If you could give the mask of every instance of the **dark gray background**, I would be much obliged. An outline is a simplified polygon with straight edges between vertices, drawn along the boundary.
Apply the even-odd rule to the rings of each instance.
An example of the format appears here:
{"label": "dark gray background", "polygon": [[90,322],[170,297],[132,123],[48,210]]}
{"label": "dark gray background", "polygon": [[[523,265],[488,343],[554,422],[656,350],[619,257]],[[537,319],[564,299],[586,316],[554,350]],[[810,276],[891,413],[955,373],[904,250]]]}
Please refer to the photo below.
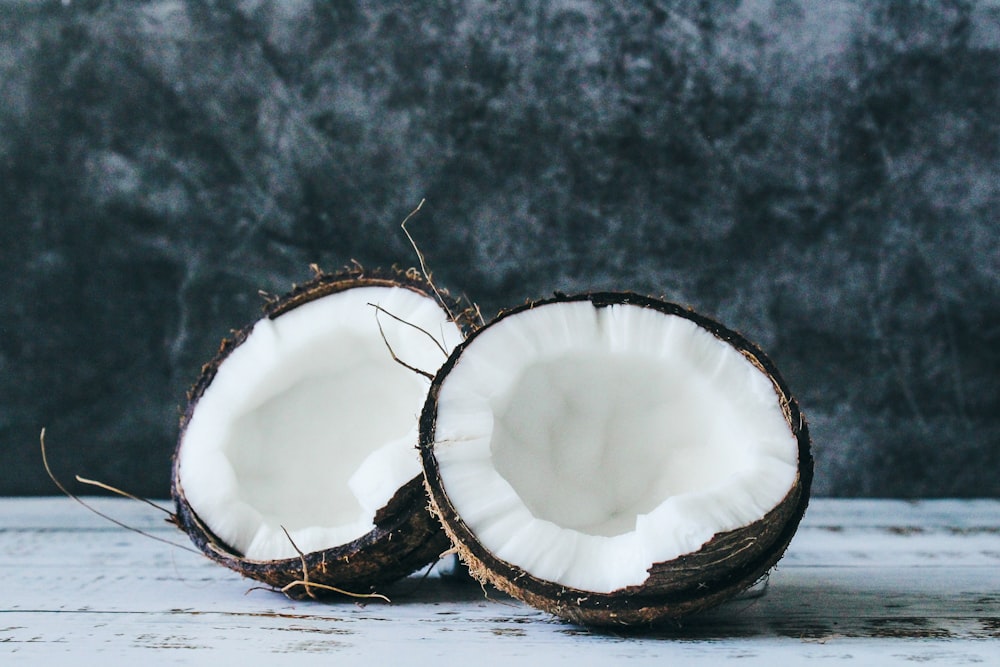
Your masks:
{"label": "dark gray background", "polygon": [[80,473],[153,497],[167,494],[170,459],[185,391],[226,334],[258,316],[261,289],[277,294],[308,278],[310,261],[332,270],[354,258],[368,266],[415,262],[398,222],[425,196],[425,211],[412,226],[440,283],[477,301],[487,313],[559,290],[628,289],[667,297],[720,320],[760,344],[781,369],[811,422],[817,466],[816,495],[939,496],[1000,495],[1000,175],[1000,3],[990,2],[667,1],[363,2],[22,2],[0,1],[0,320],[0,494],[53,493],[41,470],[37,434],[43,425],[58,474]]}

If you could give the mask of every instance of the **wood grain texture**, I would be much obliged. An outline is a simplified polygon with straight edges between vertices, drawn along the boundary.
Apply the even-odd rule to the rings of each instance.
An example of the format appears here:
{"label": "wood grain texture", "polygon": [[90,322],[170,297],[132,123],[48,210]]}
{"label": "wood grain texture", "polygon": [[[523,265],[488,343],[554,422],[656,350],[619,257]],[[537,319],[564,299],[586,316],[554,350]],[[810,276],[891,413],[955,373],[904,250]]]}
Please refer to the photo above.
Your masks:
{"label": "wood grain texture", "polygon": [[[786,555],[765,585],[715,610],[652,633],[601,633],[563,622],[494,592],[432,573],[425,578],[412,577],[383,591],[393,603],[295,601],[265,590],[196,554],[114,527],[65,498],[0,499],[0,664],[101,662],[110,665],[171,661],[269,663],[294,656],[295,664],[388,664],[405,656],[407,665],[459,658],[482,664],[601,664],[624,661],[633,664],[833,665],[996,664],[1000,661],[1000,500],[901,502],[815,499]],[[127,501],[96,499],[94,504],[129,524],[187,546],[184,536],[150,509]]]}

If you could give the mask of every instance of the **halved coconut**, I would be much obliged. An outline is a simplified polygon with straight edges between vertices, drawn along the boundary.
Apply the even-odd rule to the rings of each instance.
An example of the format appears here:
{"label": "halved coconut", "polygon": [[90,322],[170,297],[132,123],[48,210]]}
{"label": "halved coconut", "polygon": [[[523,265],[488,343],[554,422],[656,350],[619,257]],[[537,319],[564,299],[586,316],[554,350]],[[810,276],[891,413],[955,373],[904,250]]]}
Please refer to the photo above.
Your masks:
{"label": "halved coconut", "polygon": [[504,313],[456,348],[433,381],[421,419],[420,449],[432,507],[473,574],[521,600],[573,621],[591,624],[635,624],[682,616],[719,603],[753,585],[782,556],[806,507],[813,470],[807,428],[797,406],[773,364],[750,342],[719,324],[673,304],[628,293],[599,293],[537,301]]}
{"label": "halved coconut", "polygon": [[358,268],[335,275],[321,275],[268,305],[263,318],[225,342],[190,393],[174,461],[172,486],[177,522],[209,557],[243,574],[300,597],[329,590],[293,582],[307,582],[358,593],[403,576],[434,560],[449,544],[436,523],[428,519],[416,446],[418,418],[432,374],[462,337],[467,320],[456,302],[446,306],[418,273],[366,274]]}

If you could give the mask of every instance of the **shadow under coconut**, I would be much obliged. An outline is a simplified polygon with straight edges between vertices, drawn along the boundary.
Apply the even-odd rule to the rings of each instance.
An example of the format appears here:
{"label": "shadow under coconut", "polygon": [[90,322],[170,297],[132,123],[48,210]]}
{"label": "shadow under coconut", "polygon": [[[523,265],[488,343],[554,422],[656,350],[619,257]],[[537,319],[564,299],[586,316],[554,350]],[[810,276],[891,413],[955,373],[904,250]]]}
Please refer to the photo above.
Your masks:
{"label": "shadow under coconut", "polygon": [[[367,612],[391,621],[391,607],[433,607],[426,621],[468,625],[487,624],[494,634],[524,636],[531,625],[536,633],[623,640],[705,641],[735,639],[797,639],[821,644],[839,639],[1000,639],[1000,594],[984,591],[980,581],[955,581],[951,593],[904,576],[850,568],[831,568],[821,575],[809,568],[790,568],[781,572],[779,581],[765,579],[741,595],[710,610],[675,621],[649,626],[590,627],[574,624],[533,608],[489,586],[479,585],[463,567],[447,563],[435,565],[429,573],[418,573],[379,590],[391,603],[376,600],[363,604]],[[357,600],[325,600],[319,604],[355,607]]]}
{"label": "shadow under coconut", "polygon": [[433,572],[429,576],[413,575],[382,589],[378,590],[391,600],[391,604],[438,604],[447,603],[464,604],[482,601],[488,602],[493,601],[506,605],[527,606],[490,586],[483,586],[469,576],[452,575]]}
{"label": "shadow under coconut", "polygon": [[899,639],[1000,639],[1000,596],[960,588],[945,596],[936,592],[930,595],[916,587],[912,590],[901,590],[899,586],[862,585],[863,574],[855,585],[818,580],[813,583],[802,581],[777,585],[759,584],[748,592],[711,610],[674,622],[660,624],[654,627],[598,628],[568,627],[560,632],[572,635],[597,635],[630,638],[703,641],[708,640],[762,638],[792,638],[819,643],[846,638]]}

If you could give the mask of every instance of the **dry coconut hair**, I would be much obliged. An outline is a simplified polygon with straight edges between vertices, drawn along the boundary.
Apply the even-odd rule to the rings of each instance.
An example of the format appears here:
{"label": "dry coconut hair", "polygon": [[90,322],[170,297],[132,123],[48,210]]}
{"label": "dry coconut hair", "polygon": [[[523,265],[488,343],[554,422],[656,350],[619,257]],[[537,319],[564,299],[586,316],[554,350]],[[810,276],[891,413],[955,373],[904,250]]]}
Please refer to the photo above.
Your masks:
{"label": "dry coconut hair", "polygon": [[[414,453],[411,474],[375,508],[371,526],[356,537],[329,548],[305,549],[284,524],[278,527],[288,555],[278,558],[249,558],[217,535],[193,509],[186,496],[175,452],[172,491],[176,507],[173,511],[102,482],[76,476],[78,482],[148,504],[168,515],[168,520],[186,532],[198,550],[131,527],[98,510],[68,490],[52,472],[45,446],[45,430],[39,435],[43,463],[50,478],[63,493],[114,524],[176,547],[201,554],[293,598],[332,594],[369,597],[373,587],[394,581],[437,559],[451,547],[439,526],[427,513],[415,448],[417,437],[417,417],[431,373],[406,362],[396,353],[407,346],[390,343],[389,324],[433,348],[434,368],[446,358],[448,352],[429,327],[425,329],[376,302],[364,302],[364,307],[376,333],[370,346],[407,380],[419,377],[423,385],[415,396],[412,417],[412,443],[405,448]],[[404,295],[413,294],[426,308],[441,309],[443,320],[455,324],[452,344],[474,328],[481,319],[478,310],[434,285],[416,269],[369,270],[356,263],[335,273],[325,273],[312,264],[313,278],[280,297],[261,293],[265,300],[263,318],[223,340],[214,359],[203,367],[201,375],[188,394],[188,404],[181,421],[182,441],[196,408],[217,376],[221,364],[245,343],[257,323],[273,321],[299,311],[318,300],[350,292],[380,289]]]}

